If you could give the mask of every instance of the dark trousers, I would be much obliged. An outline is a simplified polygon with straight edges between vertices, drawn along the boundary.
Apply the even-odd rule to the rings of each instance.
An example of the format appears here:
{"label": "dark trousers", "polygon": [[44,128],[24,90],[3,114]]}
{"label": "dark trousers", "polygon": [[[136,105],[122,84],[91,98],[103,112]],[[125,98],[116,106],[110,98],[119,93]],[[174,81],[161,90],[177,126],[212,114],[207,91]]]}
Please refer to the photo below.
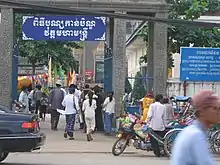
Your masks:
{"label": "dark trousers", "polygon": [[41,105],[40,108],[40,115],[39,113],[40,118],[46,119],[45,118],[47,107],[46,105]]}
{"label": "dark trousers", "polygon": [[39,99],[37,102],[36,100],[36,104],[35,115],[36,113],[37,115],[40,108],[40,104],[41,106]]}
{"label": "dark trousers", "polygon": [[[154,152],[155,156],[160,157],[161,156],[159,144],[157,140],[151,136],[150,135],[150,140],[153,152]],[[154,131],[156,134],[163,138],[166,133],[166,131]]]}
{"label": "dark trousers", "polygon": [[32,104],[31,106],[32,100],[30,99],[28,99],[29,107],[29,111],[32,112]]}
{"label": "dark trousers", "polygon": [[66,123],[65,132],[71,137],[73,137],[74,128],[75,122],[75,114],[69,114],[67,115],[66,116]]}
{"label": "dark trousers", "polygon": [[51,129],[57,129],[58,124],[60,116],[60,112],[59,114],[56,110],[52,109],[54,110],[51,110]]}

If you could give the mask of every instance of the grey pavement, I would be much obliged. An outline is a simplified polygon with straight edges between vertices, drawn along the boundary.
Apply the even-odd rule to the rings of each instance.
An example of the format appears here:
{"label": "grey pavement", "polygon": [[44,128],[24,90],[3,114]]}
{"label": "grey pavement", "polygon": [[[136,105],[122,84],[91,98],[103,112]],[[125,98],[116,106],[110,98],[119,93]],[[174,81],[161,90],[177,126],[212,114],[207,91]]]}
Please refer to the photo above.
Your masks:
{"label": "grey pavement", "polygon": [[[55,132],[50,130],[49,119],[48,117],[46,122],[41,122],[42,132],[46,133],[47,137],[45,145],[39,151],[35,151],[30,153],[16,153],[10,154],[6,160],[1,164],[10,165],[111,165],[115,164],[120,165],[149,164],[148,163],[156,165],[169,165],[169,158],[155,158],[151,152],[141,151],[135,149],[131,146],[126,149],[125,153],[120,156],[116,157],[111,154],[111,149],[113,144],[115,140],[115,137],[108,137],[104,136],[100,133],[94,133],[94,141],[87,143],[85,135],[81,131],[76,128],[75,136],[75,140],[72,141],[63,139],[64,122],[64,118],[62,116],[59,126],[59,130]],[[217,164],[220,165],[220,157],[215,157],[218,162]]]}

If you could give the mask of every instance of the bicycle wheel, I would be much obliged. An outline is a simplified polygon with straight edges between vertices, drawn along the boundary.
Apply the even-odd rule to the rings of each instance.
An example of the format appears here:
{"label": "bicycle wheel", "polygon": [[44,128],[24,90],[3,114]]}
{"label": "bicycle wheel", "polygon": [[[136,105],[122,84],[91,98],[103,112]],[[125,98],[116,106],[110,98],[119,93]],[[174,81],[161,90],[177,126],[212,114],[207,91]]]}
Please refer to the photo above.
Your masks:
{"label": "bicycle wheel", "polygon": [[217,130],[213,135],[213,137],[212,135],[210,142],[211,140],[211,148],[214,154],[216,154],[220,155],[220,130]]}
{"label": "bicycle wheel", "polygon": [[170,131],[165,135],[164,140],[164,150],[167,156],[171,156],[172,147],[176,137],[177,137],[177,135],[183,130],[181,129],[174,129]]}

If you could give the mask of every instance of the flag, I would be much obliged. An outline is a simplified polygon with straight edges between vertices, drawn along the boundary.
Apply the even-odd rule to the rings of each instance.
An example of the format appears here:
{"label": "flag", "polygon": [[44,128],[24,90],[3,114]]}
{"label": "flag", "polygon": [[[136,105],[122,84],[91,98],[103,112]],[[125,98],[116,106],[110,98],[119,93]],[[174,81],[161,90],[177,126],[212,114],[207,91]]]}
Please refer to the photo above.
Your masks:
{"label": "flag", "polygon": [[76,84],[76,77],[74,69],[73,72],[71,68],[68,74],[68,86],[70,86],[72,84]]}
{"label": "flag", "polygon": [[52,85],[52,59],[53,58],[49,57],[48,68],[48,86],[51,87]]}

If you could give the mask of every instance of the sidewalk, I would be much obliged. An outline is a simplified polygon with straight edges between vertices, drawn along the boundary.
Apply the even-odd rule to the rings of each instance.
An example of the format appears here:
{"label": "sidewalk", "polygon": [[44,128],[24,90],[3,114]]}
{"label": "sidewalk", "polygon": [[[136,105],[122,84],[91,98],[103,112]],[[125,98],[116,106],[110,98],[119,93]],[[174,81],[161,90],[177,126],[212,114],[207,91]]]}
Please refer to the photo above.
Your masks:
{"label": "sidewalk", "polygon": [[[70,140],[64,139],[63,134],[65,124],[65,120],[64,116],[61,116],[61,119],[60,119],[58,131],[54,131],[50,130],[50,118],[51,117],[47,116],[46,121],[40,123],[42,132],[46,133],[47,138],[45,144],[41,149],[40,152],[52,153],[56,152],[63,153],[69,153],[67,152],[74,153],[111,153],[111,150],[114,143],[116,139],[114,136],[110,137],[105,136],[101,133],[96,133],[93,135],[94,139],[94,141],[90,142],[86,141],[86,135],[80,130],[76,127],[75,136],[75,140]],[[128,152],[136,152],[138,151],[132,146],[125,150]]]}

